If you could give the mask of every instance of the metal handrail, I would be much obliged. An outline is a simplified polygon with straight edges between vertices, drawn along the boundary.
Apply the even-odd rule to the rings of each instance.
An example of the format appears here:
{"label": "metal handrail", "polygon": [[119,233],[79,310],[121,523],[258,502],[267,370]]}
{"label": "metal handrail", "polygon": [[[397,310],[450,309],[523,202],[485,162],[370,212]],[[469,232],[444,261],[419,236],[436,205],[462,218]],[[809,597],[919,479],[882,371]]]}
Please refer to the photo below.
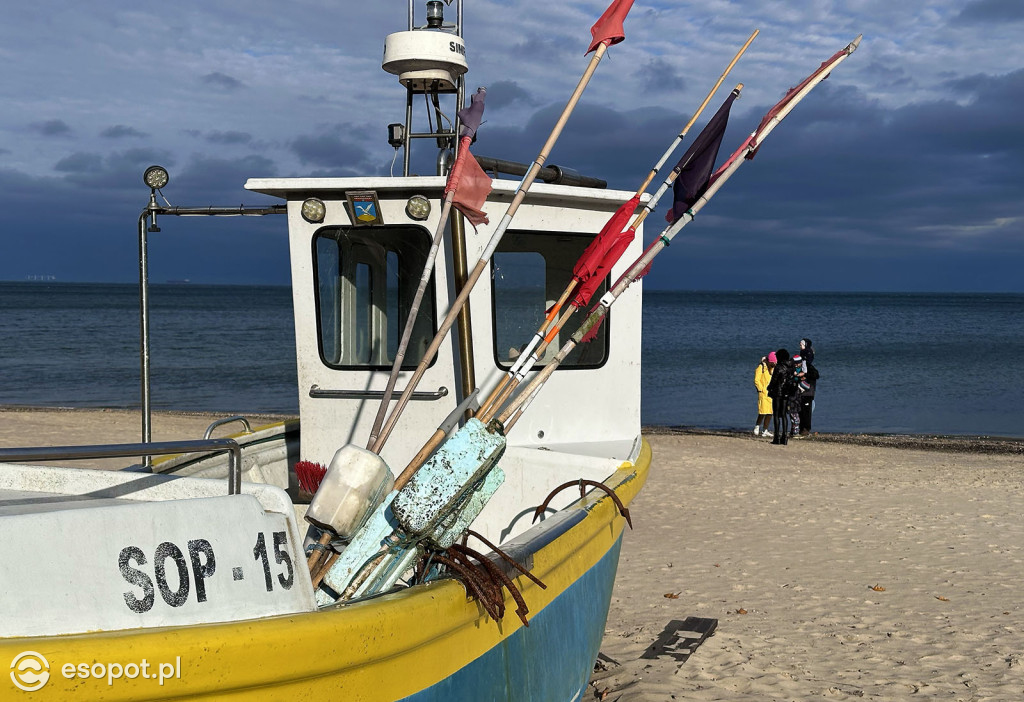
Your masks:
{"label": "metal handrail", "polygon": [[243,416],[238,415],[217,420],[211,423],[207,428],[204,435],[204,439],[210,439],[212,435],[213,430],[219,426],[234,422],[241,422],[244,426],[246,434],[252,434],[253,431],[247,419]]}
{"label": "metal handrail", "polygon": [[[310,398],[349,399],[382,399],[385,395],[384,391],[372,390],[357,390],[325,389],[315,384],[310,387],[308,393]],[[448,395],[448,390],[445,386],[441,386],[435,391],[418,391],[411,394],[411,400],[432,401],[438,400]]]}
{"label": "metal handrail", "polygon": [[[260,216],[287,213],[287,205],[220,207],[180,207],[174,206],[162,207],[157,203],[155,190],[150,193],[149,205],[141,212],[138,221],[139,274],[140,333],[141,435],[143,443],[151,443],[152,433],[150,327],[149,312],[149,286],[148,231],[160,232],[157,222],[157,215],[194,216]],[[151,467],[150,456],[144,455],[144,466]]]}
{"label": "metal handrail", "polygon": [[21,461],[64,460],[130,457],[177,454],[191,452],[218,453],[229,452],[228,494],[240,494],[242,468],[241,447],[232,439],[219,439],[187,440],[144,443],[41,447],[0,448],[0,464]]}

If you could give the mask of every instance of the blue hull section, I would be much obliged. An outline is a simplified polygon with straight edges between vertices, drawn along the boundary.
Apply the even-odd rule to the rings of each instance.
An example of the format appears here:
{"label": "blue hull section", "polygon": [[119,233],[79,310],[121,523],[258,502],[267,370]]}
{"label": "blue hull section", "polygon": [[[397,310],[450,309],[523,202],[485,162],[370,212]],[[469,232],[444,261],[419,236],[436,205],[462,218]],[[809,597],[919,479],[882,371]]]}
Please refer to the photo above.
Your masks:
{"label": "blue hull section", "polygon": [[[621,534],[611,549],[590,569],[540,612],[529,616],[530,626],[521,628],[498,645],[448,678],[404,700],[411,702],[448,702],[452,700],[479,702],[569,702],[582,699],[602,641],[621,545]],[[515,617],[514,613],[508,612],[505,617]]]}

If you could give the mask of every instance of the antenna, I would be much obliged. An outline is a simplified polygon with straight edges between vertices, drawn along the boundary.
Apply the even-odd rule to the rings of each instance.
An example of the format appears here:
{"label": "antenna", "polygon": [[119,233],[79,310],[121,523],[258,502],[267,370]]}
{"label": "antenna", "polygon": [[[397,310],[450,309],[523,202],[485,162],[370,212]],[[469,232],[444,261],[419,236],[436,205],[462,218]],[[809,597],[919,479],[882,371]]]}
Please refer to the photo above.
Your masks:
{"label": "antenna", "polygon": [[[426,25],[415,26],[414,0],[408,0],[408,27],[407,31],[392,33],[386,37],[382,69],[398,76],[407,93],[404,129],[396,129],[396,125],[389,125],[389,143],[397,149],[400,145],[404,150],[402,175],[409,176],[412,139],[434,138],[439,150],[437,161],[438,175],[445,175],[451,162],[459,127],[457,113],[464,105],[464,75],[468,69],[465,46],[462,39],[463,0],[456,0],[456,23],[446,23],[444,16],[444,3],[440,0],[427,0],[426,5]],[[412,130],[414,98],[423,94],[426,106],[429,131],[417,132]],[[442,108],[442,96],[454,96],[454,109],[447,111]]]}

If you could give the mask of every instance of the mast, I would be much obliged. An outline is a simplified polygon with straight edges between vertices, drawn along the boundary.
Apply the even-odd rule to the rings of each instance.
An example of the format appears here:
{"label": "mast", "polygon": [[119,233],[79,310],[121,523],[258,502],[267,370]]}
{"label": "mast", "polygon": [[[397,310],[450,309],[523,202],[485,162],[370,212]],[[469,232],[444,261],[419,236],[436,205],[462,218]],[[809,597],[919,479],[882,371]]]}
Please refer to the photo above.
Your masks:
{"label": "mast", "polygon": [[[457,112],[463,108],[465,95],[464,75],[467,70],[465,47],[463,40],[463,0],[456,0],[456,21],[452,23],[445,21],[443,0],[429,0],[426,4],[426,23],[417,27],[413,0],[408,0],[408,27],[406,31],[391,34],[385,39],[384,70],[397,75],[406,89],[405,123],[388,124],[388,141],[396,149],[403,148],[403,176],[410,176],[412,139],[435,139],[437,146],[437,175],[445,175],[453,159],[459,125]],[[413,132],[414,102],[421,94],[424,100],[429,131]],[[453,103],[448,109],[442,109],[443,103]]]}

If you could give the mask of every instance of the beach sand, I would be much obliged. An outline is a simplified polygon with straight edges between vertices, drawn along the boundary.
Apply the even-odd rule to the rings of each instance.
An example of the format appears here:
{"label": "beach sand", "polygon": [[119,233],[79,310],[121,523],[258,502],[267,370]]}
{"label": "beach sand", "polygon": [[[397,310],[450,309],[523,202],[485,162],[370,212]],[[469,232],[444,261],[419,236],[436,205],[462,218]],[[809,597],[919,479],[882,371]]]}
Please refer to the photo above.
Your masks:
{"label": "beach sand", "polygon": [[[865,699],[1024,700],[1024,627],[1021,592],[1024,587],[1024,441],[823,435],[777,447],[748,435],[690,431],[648,433],[655,457],[647,485],[630,509],[635,530],[626,532],[601,654],[585,700],[756,700]],[[141,425],[137,410],[37,410],[0,408],[0,446],[63,444],[137,442]],[[216,415],[158,412],[153,419],[154,440],[199,438]],[[229,424],[214,435],[223,436],[241,427]]]}
{"label": "beach sand", "polygon": [[[1024,627],[1021,592],[1024,581],[1024,442],[918,440],[926,449],[895,448],[862,444],[915,445],[913,438],[847,437],[848,443],[812,438],[777,447],[751,436],[649,435],[655,458],[648,483],[631,508],[634,530],[626,533],[599,665],[591,682],[595,700],[751,700],[869,699],[1024,700]],[[700,636],[674,632],[713,625],[718,629],[686,657]],[[1003,453],[974,453],[971,446],[994,446]]]}

